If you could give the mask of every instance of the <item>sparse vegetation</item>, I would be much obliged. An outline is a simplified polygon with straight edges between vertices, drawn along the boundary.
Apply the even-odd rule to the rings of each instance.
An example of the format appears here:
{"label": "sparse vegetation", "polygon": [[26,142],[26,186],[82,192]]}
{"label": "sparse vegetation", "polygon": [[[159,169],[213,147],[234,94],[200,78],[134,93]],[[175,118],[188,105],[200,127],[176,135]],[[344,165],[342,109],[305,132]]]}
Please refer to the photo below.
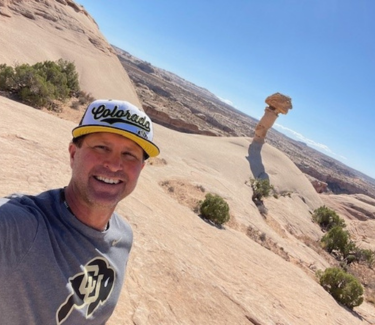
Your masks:
{"label": "sparse vegetation", "polygon": [[363,300],[363,288],[361,284],[357,278],[341,269],[341,268],[334,267],[332,268],[328,268],[323,272],[317,272],[317,276],[321,285],[325,290],[331,294],[334,299],[343,305],[351,309],[362,304]]}
{"label": "sparse vegetation", "polygon": [[80,105],[85,105],[89,103],[90,103],[96,99],[91,95],[91,94],[81,90],[79,90],[76,95],[77,98]]}
{"label": "sparse vegetation", "polygon": [[322,230],[327,231],[336,226],[339,226],[343,228],[346,227],[344,220],[340,218],[334,210],[332,210],[325,206],[322,206],[315,210],[314,209],[313,215],[312,217],[314,222],[318,223]]}
{"label": "sparse vegetation", "polygon": [[292,192],[290,191],[283,191],[280,193],[278,194],[283,197],[287,197],[291,198]]}
{"label": "sparse vegetation", "polygon": [[[375,252],[369,249],[361,249],[357,247],[356,247],[353,254],[354,256],[352,262],[356,261],[359,262],[365,262],[369,268],[372,268],[375,260]],[[350,257],[349,255],[348,258]]]}
{"label": "sparse vegetation", "polygon": [[203,217],[209,220],[218,225],[221,225],[225,223],[230,220],[229,210],[229,206],[223,198],[218,195],[210,193],[207,193],[204,201],[200,203],[200,212]]}
{"label": "sparse vegetation", "polygon": [[267,179],[261,179],[257,178],[255,179],[251,178],[250,181],[251,186],[253,190],[253,194],[252,199],[257,205],[262,203],[262,199],[270,196],[272,191],[274,190],[273,186],[271,185],[269,180]]}
{"label": "sparse vegetation", "polygon": [[334,226],[322,237],[321,242],[324,249],[331,254],[334,251],[338,251],[345,259],[355,248],[355,244],[350,240],[350,236],[349,232],[345,230],[340,226]]}
{"label": "sparse vegetation", "polygon": [[79,109],[80,105],[79,101],[77,99],[75,102],[74,100],[71,104],[71,108],[77,110]]}
{"label": "sparse vegetation", "polygon": [[55,62],[51,61],[40,62],[33,65],[25,64],[18,65],[13,68],[4,64],[0,64],[0,90],[6,91],[12,94],[17,99],[26,104],[39,108],[43,106],[52,109],[55,107],[54,102],[56,99],[62,101],[73,96],[77,96],[80,89],[79,87],[78,74],[73,63],[61,59]]}
{"label": "sparse vegetation", "polygon": [[[343,219],[338,216],[336,212],[324,206],[315,210],[312,217],[314,221],[318,223],[323,231],[328,231],[321,239],[320,243],[323,249],[340,262],[340,268],[329,268],[323,274],[320,270],[317,274],[320,282],[325,289],[340,303],[350,308],[360,305],[364,301],[362,295],[364,290],[360,282],[365,280],[368,296],[367,301],[372,302],[375,284],[373,283],[372,276],[366,278],[364,269],[367,268],[367,274],[373,274],[372,268],[375,257],[374,251],[357,247],[355,243],[351,240],[349,231],[345,230],[346,225]],[[361,275],[359,280],[355,275],[355,270],[362,270],[362,272],[356,272]]]}
{"label": "sparse vegetation", "polygon": [[344,266],[355,262],[366,262],[370,268],[375,260],[375,254],[373,251],[366,249],[361,249],[357,247],[350,237],[350,233],[344,229],[346,226],[345,221],[338,216],[336,212],[324,206],[323,206],[315,210],[312,217],[314,221],[318,223],[323,231],[329,230],[321,239],[321,246],[329,253],[335,255],[336,259],[342,260]]}

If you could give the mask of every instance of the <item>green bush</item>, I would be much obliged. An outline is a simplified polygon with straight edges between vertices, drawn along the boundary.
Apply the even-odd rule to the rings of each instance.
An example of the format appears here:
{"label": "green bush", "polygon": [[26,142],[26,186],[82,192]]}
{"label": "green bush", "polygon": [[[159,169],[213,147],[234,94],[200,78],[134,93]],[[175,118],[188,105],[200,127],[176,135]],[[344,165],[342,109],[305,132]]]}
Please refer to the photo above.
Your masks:
{"label": "green bush", "polygon": [[69,97],[76,95],[79,91],[78,75],[76,71],[73,63],[61,59],[56,62],[48,61],[37,63],[31,66],[28,64],[17,65],[14,69],[4,64],[0,65],[0,90],[10,91],[15,95],[23,102],[35,107],[45,106],[55,100],[64,100]]}
{"label": "green bush", "polygon": [[355,249],[355,245],[350,239],[350,233],[339,226],[334,226],[322,237],[321,242],[323,247],[327,252],[331,253],[335,250],[340,252],[344,258],[348,256]]}
{"label": "green bush", "polygon": [[214,194],[209,193],[205,195],[205,199],[200,205],[200,212],[203,217],[209,220],[218,225],[221,225],[225,223],[230,220],[229,210],[229,206],[223,198],[219,196]]}
{"label": "green bush", "polygon": [[263,197],[269,197],[271,193],[274,189],[269,180],[267,179],[258,179],[260,178],[252,179],[251,177],[250,182],[251,186],[253,190],[253,194],[252,199],[255,202],[261,202]]}
{"label": "green bush", "polygon": [[38,107],[44,106],[48,101],[53,98],[54,89],[53,85],[48,83],[44,80],[42,76],[36,74],[32,67],[26,64],[15,67],[15,72],[14,81],[16,86],[15,90],[17,95],[22,102]]}
{"label": "green bush", "polygon": [[339,268],[334,267],[332,268],[328,268],[323,272],[318,274],[319,281],[321,285],[325,290],[331,294],[336,301],[347,307],[351,309],[362,304],[364,298],[362,297],[363,293],[363,288],[357,278],[352,275],[347,273],[343,270]]}
{"label": "green bush", "polygon": [[11,91],[14,86],[14,73],[15,73],[13,68],[8,66],[5,64],[1,64],[0,67],[0,90],[7,91]]}
{"label": "green bush", "polygon": [[372,268],[375,258],[375,252],[369,249],[361,249],[357,247],[355,247],[353,251],[346,257],[346,261],[348,265],[354,262],[362,262],[367,263],[368,267]]}
{"label": "green bush", "polygon": [[58,64],[62,73],[66,76],[66,83],[68,88],[70,92],[69,95],[72,96],[80,91],[79,80],[79,76],[75,66],[74,63],[65,60],[59,59]]}
{"label": "green bush", "polygon": [[373,251],[369,249],[363,249],[357,248],[356,253],[356,254],[358,257],[358,261],[363,261],[367,262],[369,266],[373,266],[372,265],[374,261],[375,256],[374,251]]}
{"label": "green bush", "polygon": [[345,227],[346,227],[344,220],[339,217],[336,212],[330,209],[325,206],[322,206],[315,210],[314,209],[313,215],[312,217],[315,222],[318,223],[323,230],[328,230],[336,226]]}

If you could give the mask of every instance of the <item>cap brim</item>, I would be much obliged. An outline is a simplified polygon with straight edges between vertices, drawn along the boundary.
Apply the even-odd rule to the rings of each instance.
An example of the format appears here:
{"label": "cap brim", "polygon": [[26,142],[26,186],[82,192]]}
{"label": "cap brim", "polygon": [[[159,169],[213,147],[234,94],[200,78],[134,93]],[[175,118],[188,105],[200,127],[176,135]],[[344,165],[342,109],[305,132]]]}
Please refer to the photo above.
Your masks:
{"label": "cap brim", "polygon": [[146,152],[148,156],[152,157],[156,157],[160,152],[159,148],[153,143],[145,139],[134,134],[135,133],[128,132],[118,128],[94,125],[85,125],[83,126],[79,126],[73,129],[72,133],[74,138],[76,138],[88,134],[100,132],[105,132],[117,134],[125,137],[135,142]]}

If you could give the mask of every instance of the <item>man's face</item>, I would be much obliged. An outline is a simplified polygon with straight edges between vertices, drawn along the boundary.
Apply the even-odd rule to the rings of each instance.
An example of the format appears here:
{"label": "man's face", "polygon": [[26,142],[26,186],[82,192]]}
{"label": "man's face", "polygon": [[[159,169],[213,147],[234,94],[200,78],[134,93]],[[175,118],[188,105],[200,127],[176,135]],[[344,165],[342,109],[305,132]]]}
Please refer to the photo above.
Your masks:
{"label": "man's face", "polygon": [[73,144],[69,145],[70,158],[70,162],[72,170],[72,179],[71,181],[77,201],[89,207],[115,208],[118,202],[131,193],[134,189],[141,171],[144,166],[143,153],[143,149],[131,140],[117,134],[107,133],[91,133],[85,137],[80,148]]}

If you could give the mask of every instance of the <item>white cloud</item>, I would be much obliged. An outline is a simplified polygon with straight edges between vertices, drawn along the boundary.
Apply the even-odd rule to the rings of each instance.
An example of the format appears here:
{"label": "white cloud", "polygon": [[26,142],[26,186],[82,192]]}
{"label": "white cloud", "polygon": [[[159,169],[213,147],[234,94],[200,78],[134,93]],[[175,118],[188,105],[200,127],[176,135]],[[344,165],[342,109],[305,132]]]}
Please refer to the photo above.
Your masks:
{"label": "white cloud", "polygon": [[293,138],[299,141],[301,141],[305,143],[310,146],[322,151],[326,152],[328,155],[337,157],[341,159],[347,160],[347,158],[343,156],[341,156],[333,152],[327,145],[316,142],[313,140],[307,138],[301,134],[293,130],[283,126],[275,122],[274,126],[289,134]]}
{"label": "white cloud", "polygon": [[225,103],[234,107],[233,102],[228,99],[224,99],[220,97],[218,97],[221,101]]}

